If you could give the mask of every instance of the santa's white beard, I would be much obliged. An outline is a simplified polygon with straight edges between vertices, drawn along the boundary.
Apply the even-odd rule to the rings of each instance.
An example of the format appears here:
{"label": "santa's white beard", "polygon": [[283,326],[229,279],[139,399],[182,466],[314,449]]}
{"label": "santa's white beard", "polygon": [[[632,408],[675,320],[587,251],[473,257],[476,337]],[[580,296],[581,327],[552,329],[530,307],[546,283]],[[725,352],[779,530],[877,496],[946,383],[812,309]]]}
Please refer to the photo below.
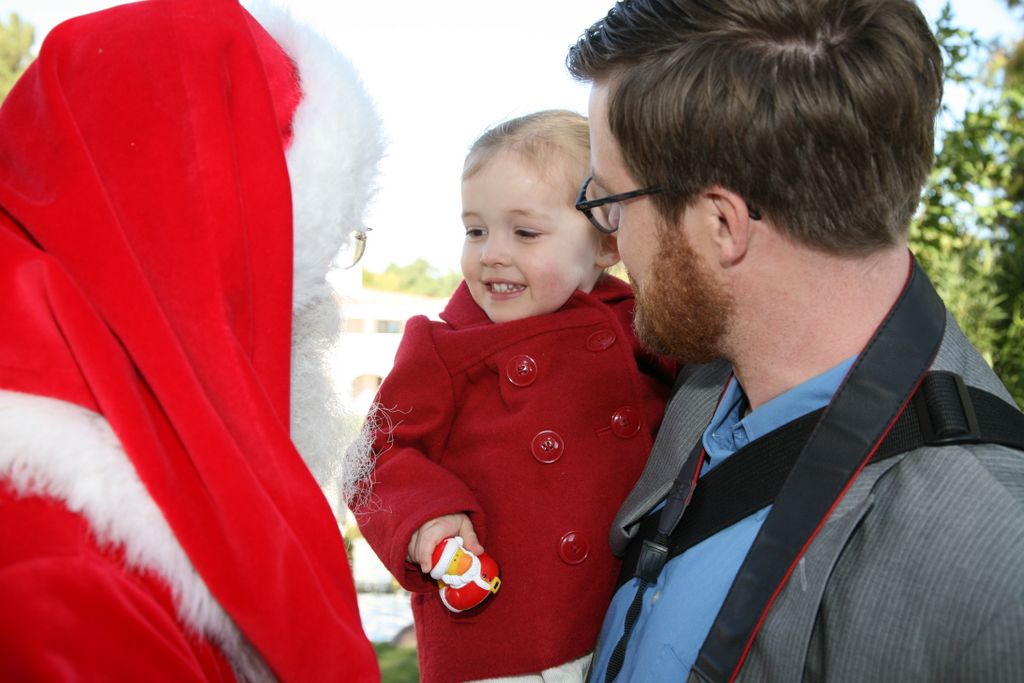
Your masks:
{"label": "santa's white beard", "polygon": [[341,501],[352,500],[356,493],[356,483],[367,476],[372,468],[369,433],[360,429],[360,419],[345,407],[330,372],[330,357],[341,341],[341,319],[338,303],[328,294],[313,300],[294,315],[292,337],[291,400],[291,432],[292,440],[315,478],[328,497],[333,509]]}

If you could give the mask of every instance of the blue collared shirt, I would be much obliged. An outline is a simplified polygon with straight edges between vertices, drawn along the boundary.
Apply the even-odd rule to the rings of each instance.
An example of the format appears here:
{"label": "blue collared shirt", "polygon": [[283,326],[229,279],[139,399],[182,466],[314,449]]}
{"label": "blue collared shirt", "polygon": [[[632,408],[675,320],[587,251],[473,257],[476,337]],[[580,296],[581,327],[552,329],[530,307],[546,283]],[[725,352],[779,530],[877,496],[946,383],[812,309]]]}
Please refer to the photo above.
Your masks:
{"label": "blue collared shirt", "polygon": [[[647,587],[640,615],[634,627],[617,682],[678,682],[686,679],[740,566],[769,511],[769,506],[732,525],[689,549],[666,564],[656,583]],[[741,412],[746,403],[744,392],[735,378],[731,380],[703,437],[705,450],[710,459],[703,468],[702,476],[748,443],[794,419],[826,405],[854,362],[855,356],[795,387],[759,407],[744,417]],[[591,682],[603,683],[609,658],[622,634],[625,615],[636,593],[638,580],[633,578],[616,592],[608,609],[601,631]]]}

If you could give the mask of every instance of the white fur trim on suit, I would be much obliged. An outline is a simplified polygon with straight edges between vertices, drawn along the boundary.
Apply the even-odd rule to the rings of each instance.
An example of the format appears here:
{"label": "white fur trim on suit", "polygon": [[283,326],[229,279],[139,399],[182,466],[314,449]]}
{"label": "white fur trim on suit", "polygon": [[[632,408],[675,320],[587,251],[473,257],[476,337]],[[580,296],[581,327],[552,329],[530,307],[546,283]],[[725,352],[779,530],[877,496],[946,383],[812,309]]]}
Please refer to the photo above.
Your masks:
{"label": "white fur trim on suit", "polygon": [[293,119],[293,139],[286,153],[292,191],[294,223],[294,281],[293,310],[297,312],[319,297],[329,293],[325,277],[335,256],[354,230],[361,228],[365,210],[373,194],[377,169],[383,150],[380,124],[371,101],[350,62],[323,37],[307,26],[299,24],[285,10],[264,2],[253,3],[252,14],[294,61],[300,75],[302,95]]}
{"label": "white fur trim on suit", "polygon": [[163,578],[171,590],[181,624],[217,643],[240,676],[249,681],[274,680],[204,584],[143,484],[107,421],[102,416],[75,405],[54,399],[0,390],[0,480],[8,481],[17,495],[46,497],[63,502],[67,509],[87,519],[100,547],[123,547],[127,567],[141,571],[151,571]]}

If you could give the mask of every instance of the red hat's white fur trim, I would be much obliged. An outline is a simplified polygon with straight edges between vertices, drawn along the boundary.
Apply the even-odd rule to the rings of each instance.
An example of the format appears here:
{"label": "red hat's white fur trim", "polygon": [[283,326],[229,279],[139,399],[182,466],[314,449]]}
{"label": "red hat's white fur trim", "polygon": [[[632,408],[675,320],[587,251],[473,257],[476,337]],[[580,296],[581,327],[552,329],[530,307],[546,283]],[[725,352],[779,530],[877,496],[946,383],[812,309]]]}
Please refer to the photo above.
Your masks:
{"label": "red hat's white fur trim", "polygon": [[361,228],[365,210],[374,192],[377,167],[384,147],[379,122],[372,103],[350,62],[324,38],[306,26],[298,23],[284,9],[259,1],[251,9],[252,14],[293,60],[299,73],[302,96],[293,118],[293,138],[286,152],[292,194],[294,221],[294,283],[293,310],[298,311],[329,291],[325,278],[333,258],[349,239],[353,230]]}

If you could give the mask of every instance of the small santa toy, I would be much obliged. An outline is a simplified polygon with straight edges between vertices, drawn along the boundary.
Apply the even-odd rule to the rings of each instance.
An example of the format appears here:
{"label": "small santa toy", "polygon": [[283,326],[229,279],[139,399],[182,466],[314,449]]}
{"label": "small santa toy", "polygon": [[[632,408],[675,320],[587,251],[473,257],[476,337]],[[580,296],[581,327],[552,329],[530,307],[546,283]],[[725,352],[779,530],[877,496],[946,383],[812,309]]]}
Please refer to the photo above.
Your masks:
{"label": "small santa toy", "polygon": [[482,553],[478,556],[465,548],[461,537],[455,536],[441,541],[436,547],[432,555],[433,564],[429,575],[438,582],[441,601],[450,611],[458,613],[479,605],[490,595],[497,592],[501,584],[498,565],[488,554]]}

